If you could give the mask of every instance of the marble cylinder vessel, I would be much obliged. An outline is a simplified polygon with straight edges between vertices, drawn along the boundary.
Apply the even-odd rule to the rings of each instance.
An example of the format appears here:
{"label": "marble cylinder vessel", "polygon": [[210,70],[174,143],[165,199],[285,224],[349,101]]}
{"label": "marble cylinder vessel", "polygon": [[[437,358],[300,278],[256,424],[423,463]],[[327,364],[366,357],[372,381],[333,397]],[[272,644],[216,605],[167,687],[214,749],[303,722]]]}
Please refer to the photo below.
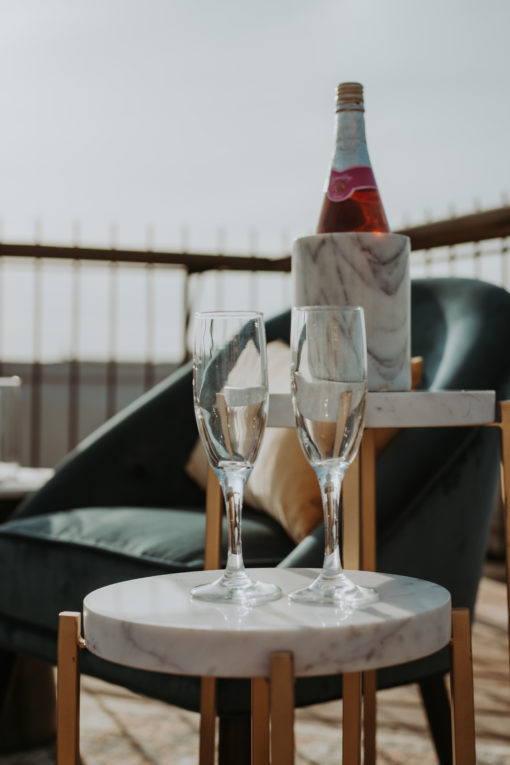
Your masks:
{"label": "marble cylinder vessel", "polygon": [[389,233],[380,234],[367,232],[318,234],[300,238],[294,241],[292,257],[293,301],[294,306],[319,305],[363,306],[365,315],[368,358],[368,388],[372,391],[409,391],[411,386],[410,359],[410,291],[409,262],[410,242],[407,236]]}

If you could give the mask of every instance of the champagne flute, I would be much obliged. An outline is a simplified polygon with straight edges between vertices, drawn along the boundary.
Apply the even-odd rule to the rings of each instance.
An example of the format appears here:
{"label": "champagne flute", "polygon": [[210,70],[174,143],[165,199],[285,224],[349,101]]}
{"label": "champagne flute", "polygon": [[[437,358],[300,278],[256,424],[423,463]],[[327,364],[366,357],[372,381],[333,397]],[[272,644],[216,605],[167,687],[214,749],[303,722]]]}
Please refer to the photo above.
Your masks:
{"label": "champagne flute", "polygon": [[228,549],[226,567],[221,577],[212,583],[198,586],[191,591],[193,597],[208,601],[255,605],[280,598],[281,592],[276,585],[253,580],[244,569],[241,538],[241,516],[244,488],[258,453],[266,423],[268,406],[268,382],[265,328],[261,312],[223,312],[196,313],[194,353],[193,386],[195,412],[199,433],[210,464],[221,484],[227,512],[228,530]]}
{"label": "champagne flute", "polygon": [[291,378],[292,400],[298,435],[304,454],[315,471],[320,487],[323,505],[325,530],[325,547],[323,568],[318,576],[309,586],[289,595],[295,601],[321,605],[330,604],[356,607],[378,600],[378,594],[373,590],[356,585],[343,573],[339,544],[339,504],[342,481],[347,469],[357,454],[363,433],[367,388],[367,363],[365,329],[363,309],[358,307],[325,306],[294,308],[292,314],[291,343]]}

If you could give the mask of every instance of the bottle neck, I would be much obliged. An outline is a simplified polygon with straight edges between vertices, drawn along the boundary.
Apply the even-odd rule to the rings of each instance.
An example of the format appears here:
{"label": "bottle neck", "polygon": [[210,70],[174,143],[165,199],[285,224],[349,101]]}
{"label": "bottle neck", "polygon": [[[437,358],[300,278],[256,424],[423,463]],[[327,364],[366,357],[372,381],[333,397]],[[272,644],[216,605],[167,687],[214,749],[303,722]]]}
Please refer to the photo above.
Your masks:
{"label": "bottle neck", "polygon": [[335,149],[332,164],[333,169],[340,172],[350,167],[357,166],[371,166],[366,142],[365,131],[364,112],[359,109],[339,109],[336,114],[336,134]]}

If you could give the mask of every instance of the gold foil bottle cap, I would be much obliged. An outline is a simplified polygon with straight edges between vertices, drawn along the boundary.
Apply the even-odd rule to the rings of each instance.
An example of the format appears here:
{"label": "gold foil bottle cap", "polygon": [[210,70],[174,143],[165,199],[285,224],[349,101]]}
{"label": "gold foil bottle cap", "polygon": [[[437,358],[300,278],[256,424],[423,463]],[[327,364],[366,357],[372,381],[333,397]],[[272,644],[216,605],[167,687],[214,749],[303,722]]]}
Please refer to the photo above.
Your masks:
{"label": "gold foil bottle cap", "polygon": [[360,83],[352,82],[338,84],[337,91],[337,104],[356,104],[363,105],[363,87]]}

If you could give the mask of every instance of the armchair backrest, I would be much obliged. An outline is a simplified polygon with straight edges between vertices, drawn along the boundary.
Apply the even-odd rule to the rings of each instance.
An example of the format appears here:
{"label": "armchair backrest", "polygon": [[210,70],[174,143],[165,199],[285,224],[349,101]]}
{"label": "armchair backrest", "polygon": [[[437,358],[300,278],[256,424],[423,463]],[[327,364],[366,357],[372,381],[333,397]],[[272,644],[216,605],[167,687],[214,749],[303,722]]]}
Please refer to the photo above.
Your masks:
{"label": "armchair backrest", "polygon": [[424,368],[421,389],[479,389],[496,390],[499,398],[507,395],[510,383],[510,293],[499,287],[479,280],[456,278],[415,279],[412,284],[412,353],[424,357]]}

